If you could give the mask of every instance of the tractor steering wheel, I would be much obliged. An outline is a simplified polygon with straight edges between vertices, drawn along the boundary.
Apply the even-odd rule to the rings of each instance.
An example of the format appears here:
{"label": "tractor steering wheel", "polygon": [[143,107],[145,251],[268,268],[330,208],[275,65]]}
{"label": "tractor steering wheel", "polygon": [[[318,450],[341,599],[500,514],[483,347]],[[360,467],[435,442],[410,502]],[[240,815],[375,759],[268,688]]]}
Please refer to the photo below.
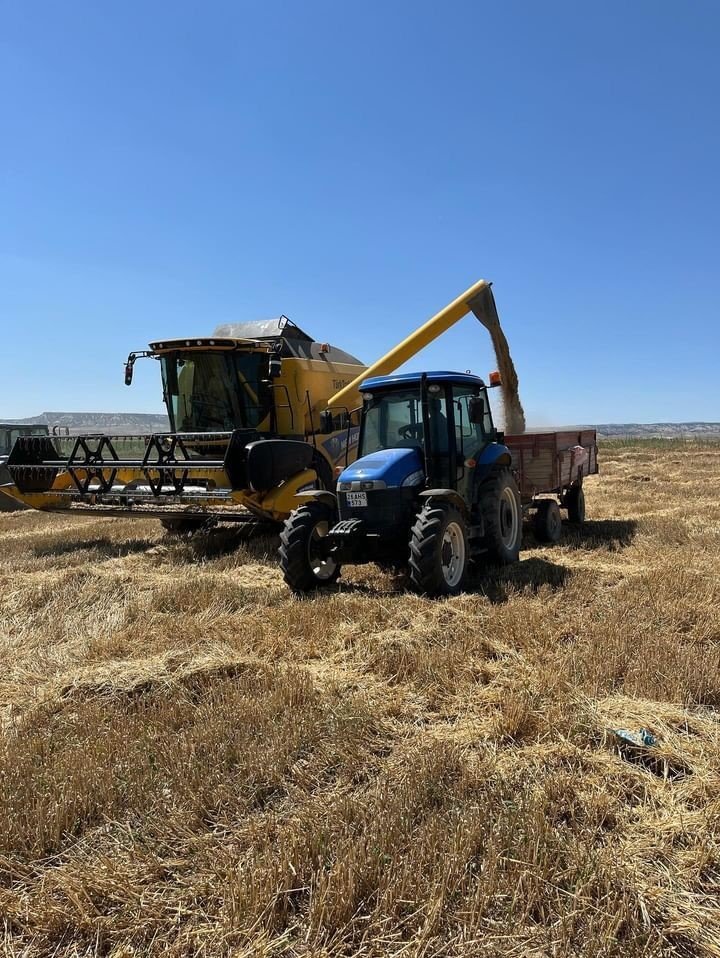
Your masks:
{"label": "tractor steering wheel", "polygon": [[406,424],[398,428],[398,433],[403,439],[407,440],[411,438],[416,439],[421,439],[423,435],[423,425],[419,422],[414,424]]}

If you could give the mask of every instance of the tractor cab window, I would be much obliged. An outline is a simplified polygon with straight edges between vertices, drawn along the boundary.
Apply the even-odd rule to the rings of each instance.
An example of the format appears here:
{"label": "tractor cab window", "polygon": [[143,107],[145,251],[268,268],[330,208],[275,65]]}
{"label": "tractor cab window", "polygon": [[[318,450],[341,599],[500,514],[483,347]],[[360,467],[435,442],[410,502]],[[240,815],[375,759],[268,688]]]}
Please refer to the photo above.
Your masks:
{"label": "tractor cab window", "polygon": [[[367,401],[365,412],[359,456],[363,456],[382,449],[409,447],[424,448],[425,433],[423,423],[420,389],[416,387],[408,390],[396,390],[374,397]],[[446,399],[444,391],[429,395],[428,403],[430,435],[433,452],[440,455],[447,454],[449,441],[448,436]]]}
{"label": "tractor cab window", "polygon": [[415,390],[399,390],[374,397],[368,401],[365,412],[359,455],[363,456],[382,449],[414,446],[422,447],[423,443],[422,413],[419,391]]}
{"label": "tractor cab window", "polygon": [[243,428],[257,428],[268,415],[272,407],[272,392],[267,379],[267,356],[262,353],[248,353],[224,351],[186,351],[162,356],[161,362],[164,390],[172,430],[182,432],[230,431]]}
{"label": "tractor cab window", "polygon": [[485,407],[485,412],[482,423],[471,423],[470,418],[470,399],[478,393],[469,387],[455,386],[453,392],[455,418],[456,445],[458,456],[466,457],[471,456],[485,445],[492,438],[493,426],[486,391],[481,391],[480,396],[484,399]]}

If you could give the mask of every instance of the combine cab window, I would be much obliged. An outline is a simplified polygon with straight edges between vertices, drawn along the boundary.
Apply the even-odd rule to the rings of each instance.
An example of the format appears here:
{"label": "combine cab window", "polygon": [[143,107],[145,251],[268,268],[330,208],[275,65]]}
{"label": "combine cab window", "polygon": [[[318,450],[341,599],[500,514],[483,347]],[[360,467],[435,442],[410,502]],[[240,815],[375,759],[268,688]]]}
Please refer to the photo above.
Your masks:
{"label": "combine cab window", "polygon": [[242,428],[257,428],[270,413],[272,406],[272,392],[267,382],[267,357],[264,353],[212,352],[189,351],[185,353],[175,353],[162,357],[163,383],[172,430],[182,432],[230,431]]}

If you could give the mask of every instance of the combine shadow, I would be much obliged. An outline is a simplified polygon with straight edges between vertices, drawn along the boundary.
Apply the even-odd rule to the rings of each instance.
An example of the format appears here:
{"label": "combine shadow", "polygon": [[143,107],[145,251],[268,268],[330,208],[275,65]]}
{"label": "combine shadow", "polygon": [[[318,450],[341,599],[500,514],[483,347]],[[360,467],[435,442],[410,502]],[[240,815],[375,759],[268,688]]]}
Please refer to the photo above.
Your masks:
{"label": "combine shadow", "polygon": [[280,526],[272,523],[237,527],[222,526],[205,532],[197,532],[189,536],[169,537],[162,544],[170,547],[176,560],[190,563],[202,559],[218,558],[242,549],[248,558],[261,561],[270,556],[275,556],[279,546],[279,534]]}
{"label": "combine shadow", "polygon": [[522,560],[518,563],[504,567],[480,565],[470,578],[468,591],[484,595],[494,604],[503,604],[518,593],[536,594],[543,588],[549,587],[553,591],[558,591],[564,587],[571,573],[565,566],[540,558],[534,557]]}
{"label": "combine shadow", "polygon": [[615,551],[625,548],[633,542],[637,531],[637,521],[629,519],[625,520],[607,519],[605,520],[586,520],[582,526],[563,525],[563,534],[560,544],[568,548],[582,550],[592,550],[599,549]]}
{"label": "combine shadow", "polygon": [[39,545],[32,550],[35,558],[58,557],[87,550],[100,553],[102,557],[108,559],[119,558],[133,554],[145,552],[153,548],[157,544],[152,541],[137,539],[121,542],[113,541],[106,537],[86,540],[68,541],[44,547]]}

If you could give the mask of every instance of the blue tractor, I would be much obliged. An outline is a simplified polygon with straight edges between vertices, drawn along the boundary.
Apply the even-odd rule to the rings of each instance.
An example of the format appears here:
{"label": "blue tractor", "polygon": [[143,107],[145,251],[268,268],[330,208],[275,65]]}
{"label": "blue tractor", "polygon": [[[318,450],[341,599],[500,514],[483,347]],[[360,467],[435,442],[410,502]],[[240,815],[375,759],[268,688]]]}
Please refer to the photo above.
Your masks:
{"label": "blue tractor", "polygon": [[363,401],[358,442],[358,458],[339,475],[336,493],[314,489],[299,493],[301,504],[288,518],[281,533],[280,562],[286,583],[298,594],[335,583],[344,563],[376,563],[407,569],[412,588],[424,595],[452,595],[462,590],[471,560],[483,557],[503,565],[519,560],[523,510],[509,450],[493,422],[485,382],[475,375],[442,371],[368,378],[361,387]]}

